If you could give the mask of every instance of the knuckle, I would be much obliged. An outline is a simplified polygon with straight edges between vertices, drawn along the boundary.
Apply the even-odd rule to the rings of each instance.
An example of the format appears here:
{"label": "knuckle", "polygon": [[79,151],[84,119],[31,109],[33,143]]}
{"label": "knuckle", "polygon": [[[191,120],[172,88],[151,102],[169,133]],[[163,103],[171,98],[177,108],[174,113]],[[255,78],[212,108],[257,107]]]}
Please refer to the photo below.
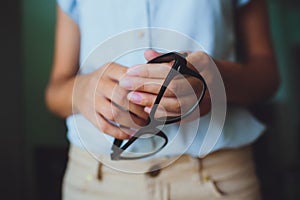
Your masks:
{"label": "knuckle", "polygon": [[209,66],[207,65],[211,63],[211,59],[210,57],[207,53],[202,51],[198,51],[191,55],[191,56],[188,60],[192,65],[193,66],[197,69],[198,69],[198,70],[203,68],[204,67]]}
{"label": "knuckle", "polygon": [[105,107],[102,113],[100,114],[103,116],[107,119],[112,120],[114,120],[114,116],[111,109],[109,107]]}
{"label": "knuckle", "polygon": [[154,74],[153,70],[151,71],[152,68],[145,67],[145,72],[146,70],[145,75],[147,77],[152,77]]}
{"label": "knuckle", "polygon": [[208,54],[203,51],[198,51],[197,53],[200,58],[204,58],[208,56]]}
{"label": "knuckle", "polygon": [[107,113],[106,111],[105,118],[106,118],[110,120],[114,121],[115,117],[114,118],[114,113],[112,111],[108,111]]}
{"label": "knuckle", "polygon": [[204,65],[208,65],[211,61],[211,60],[210,56],[206,53],[205,52],[201,52],[201,58],[202,62]]}
{"label": "knuckle", "polygon": [[115,102],[119,105],[125,108],[127,108],[129,103],[128,99],[127,98],[127,94],[126,94],[122,92],[116,92],[116,97]]}

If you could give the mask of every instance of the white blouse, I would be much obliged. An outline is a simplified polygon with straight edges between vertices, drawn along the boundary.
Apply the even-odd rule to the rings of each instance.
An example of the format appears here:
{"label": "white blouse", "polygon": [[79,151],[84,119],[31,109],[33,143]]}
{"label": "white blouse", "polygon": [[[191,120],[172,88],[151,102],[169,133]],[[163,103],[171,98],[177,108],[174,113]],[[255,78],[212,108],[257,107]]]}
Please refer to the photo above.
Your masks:
{"label": "white blouse", "polygon": [[[249,0],[187,0],[181,1],[175,0],[58,0],[59,5],[79,26],[81,34],[80,61],[82,65],[79,73],[90,73],[99,67],[112,57],[107,54],[112,53],[115,57],[131,47],[156,48],[164,50],[189,50],[193,51],[203,50],[214,58],[235,61],[234,9],[246,4]],[[210,136],[207,131],[212,119],[211,113],[193,122],[182,125],[167,125],[164,129],[169,139],[168,145],[159,153],[153,156],[171,156],[185,153],[194,156],[202,156],[209,152],[228,147],[238,147],[252,143],[261,135],[265,127],[259,122],[243,107],[229,106],[227,109],[224,127],[219,127],[220,133],[211,146],[203,148],[203,144]],[[109,155],[113,138],[102,133],[80,114],[67,117],[68,138],[71,143],[100,154]],[[145,63],[142,53],[142,49],[118,60],[128,66],[140,63]],[[92,56],[97,49],[99,61]],[[156,30],[148,27],[156,27],[160,34],[156,34]],[[203,49],[198,49],[199,45],[193,45],[199,43]],[[189,39],[180,41],[180,37]],[[131,37],[125,37],[129,32]]]}

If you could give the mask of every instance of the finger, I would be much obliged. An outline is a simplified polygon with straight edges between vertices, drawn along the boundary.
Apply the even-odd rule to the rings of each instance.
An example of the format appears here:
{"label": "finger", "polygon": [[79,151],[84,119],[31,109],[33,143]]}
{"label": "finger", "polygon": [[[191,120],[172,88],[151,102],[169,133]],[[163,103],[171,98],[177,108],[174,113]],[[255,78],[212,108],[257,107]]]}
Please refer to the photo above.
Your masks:
{"label": "finger", "polygon": [[[164,96],[170,97],[175,96],[182,96],[193,93],[199,94],[202,90],[202,81],[194,77],[190,76],[185,76],[179,75],[174,79],[167,85],[167,89],[164,94]],[[119,85],[124,88],[128,90],[143,92],[155,94],[158,94],[164,81],[163,79],[152,79],[140,77],[129,77],[127,76],[120,80]]]}
{"label": "finger", "polygon": [[128,111],[125,111],[120,109],[108,100],[107,99],[103,99],[98,102],[96,102],[96,112],[100,114],[107,119],[117,123],[121,125],[123,125],[127,127],[139,129],[141,126],[145,125],[146,120],[144,120],[132,114]]}
{"label": "finger", "polygon": [[147,120],[149,115],[144,110],[144,106],[142,106],[135,104],[131,102],[129,102],[128,111],[129,109],[130,113],[135,115],[139,118],[146,120]]}
{"label": "finger", "polygon": [[162,54],[154,50],[148,49],[150,50],[146,50],[144,53],[144,56],[147,61],[151,60],[161,55],[162,55]]}
{"label": "finger", "polygon": [[162,85],[164,80],[162,79],[152,79],[140,77],[130,77],[126,76],[125,78],[121,79],[119,83],[120,87],[122,87],[128,90],[133,90],[147,92],[157,94],[159,91]]}
{"label": "finger", "polygon": [[[157,97],[157,95],[152,94],[148,93],[136,92],[130,92],[127,96],[127,97],[131,102],[147,107],[152,107]],[[180,112],[180,102],[176,99],[178,98],[170,97],[163,97],[160,101],[159,105],[161,106],[159,107],[163,107],[163,109],[168,111],[169,112]]]}
{"label": "finger", "polygon": [[104,133],[118,139],[124,140],[126,139],[130,139],[134,133],[134,132],[129,130],[125,130],[113,125],[106,120],[102,115],[98,113],[97,118],[97,122],[96,127]]}
{"label": "finger", "polygon": [[[144,106],[143,106],[129,102],[129,108],[127,109],[125,109],[114,102],[111,102],[114,106],[123,111],[128,113],[133,116],[136,116],[133,119],[135,122],[141,126],[143,126],[145,121],[148,117],[149,115],[144,110]],[[135,121],[136,118],[140,119],[139,120],[139,121]],[[142,121],[140,124],[139,122],[141,119]]]}
{"label": "finger", "polygon": [[[175,113],[167,112],[163,107],[159,106],[158,106],[154,114],[154,118],[158,119],[159,118],[174,117],[180,116],[180,114],[179,113]],[[146,110],[150,113],[152,109],[151,107],[145,107],[145,111]]]}
{"label": "finger", "polygon": [[147,119],[148,118],[148,114],[144,112],[144,108],[136,104],[130,103],[127,99],[128,90],[125,89],[121,87],[113,81],[109,79],[98,88],[100,91],[101,89],[101,94],[112,102],[119,106],[119,109],[126,111],[129,111],[133,113],[139,117],[143,119]]}
{"label": "finger", "polygon": [[[120,80],[120,86],[133,91],[140,92],[149,93],[157,95],[160,91],[164,81],[163,79],[152,79],[135,77],[128,79],[128,78]],[[181,86],[177,86],[172,84],[173,85],[168,85],[166,90],[163,95],[164,96],[175,96],[174,92],[172,92],[181,88]]]}
{"label": "finger", "polygon": [[198,51],[199,52],[196,52],[188,54],[187,61],[192,65],[198,70],[200,71],[210,66],[211,66],[212,62],[213,62],[211,58],[207,53]]}
{"label": "finger", "polygon": [[107,116],[108,119],[113,121],[121,125],[132,128],[139,129],[146,124],[146,120],[141,118],[134,114],[126,110],[119,109],[119,107],[112,103],[110,107],[111,107],[110,109],[106,108],[102,109],[105,110],[104,112],[108,113]]}
{"label": "finger", "polygon": [[[172,113],[177,113],[177,115],[182,115],[188,112],[196,105],[198,101],[198,97],[195,95],[187,95],[189,96],[184,96],[179,98],[173,97],[164,97],[160,100],[159,105],[160,109],[162,109],[167,112]],[[157,96],[152,94],[146,93],[134,92],[132,92],[128,94],[128,99],[134,103],[147,107],[152,107],[155,101]],[[146,108],[146,112],[149,111]]]}
{"label": "finger", "polygon": [[171,63],[163,63],[159,64],[147,64],[137,65],[132,67],[127,70],[126,75],[133,76],[145,77],[152,78],[166,78],[171,69]]}
{"label": "finger", "polygon": [[157,98],[157,95],[156,95],[149,93],[135,92],[131,92],[127,94],[127,99],[133,103],[136,104],[140,105],[144,107],[152,107],[154,103],[156,98]]}

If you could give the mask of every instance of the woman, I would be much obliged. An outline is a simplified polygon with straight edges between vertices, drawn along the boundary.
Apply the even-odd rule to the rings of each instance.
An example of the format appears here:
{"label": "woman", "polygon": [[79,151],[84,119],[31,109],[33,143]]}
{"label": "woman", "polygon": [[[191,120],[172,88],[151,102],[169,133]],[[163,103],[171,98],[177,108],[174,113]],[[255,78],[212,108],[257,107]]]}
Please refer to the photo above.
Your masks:
{"label": "woman", "polygon": [[[55,50],[53,68],[46,94],[46,101],[50,110],[61,117],[67,118],[68,136],[71,144],[69,162],[64,181],[63,199],[184,199],[260,199],[259,185],[255,172],[250,145],[263,133],[264,127],[246,111],[244,107],[269,98],[278,88],[278,76],[268,28],[266,2],[261,0],[213,0],[192,0],[176,2],[171,0],[132,0],[128,1],[116,0],[105,1],[87,0],[58,0]],[[167,129],[168,136],[177,133],[180,139],[176,145],[184,145],[184,139],[195,133],[193,140],[183,153],[170,148],[159,156],[150,157],[145,160],[112,162],[108,159],[110,148],[105,140],[97,137],[98,134],[105,135],[110,142],[114,138],[125,140],[131,138],[134,131],[120,128],[116,123],[132,127],[145,124],[149,113],[158,92],[158,87],[140,87],[138,80],[142,78],[147,82],[159,79],[160,84],[164,77],[166,68],[172,65],[167,63],[158,65],[142,64],[141,55],[137,55],[124,64],[116,62],[103,63],[96,68],[82,64],[92,50],[112,36],[128,31],[136,30],[136,40],[129,40],[133,44],[143,37],[151,38],[146,43],[153,49],[153,43],[160,43],[150,27],[157,27],[176,32],[191,38],[203,46],[207,55],[187,45],[177,51],[188,51],[186,59],[197,68],[203,65],[202,61],[212,56],[225,84],[228,109],[222,134],[208,154],[199,150],[203,140],[204,129],[199,130],[186,126],[183,130],[174,125]],[[168,114],[176,112],[177,95],[164,96],[163,106]],[[202,118],[206,124],[205,116],[209,116],[211,107],[208,93],[200,105]],[[149,172],[129,173],[121,172],[132,163],[145,165]],[[235,58],[235,37],[239,39],[242,49],[243,62],[237,62]],[[148,61],[160,55],[156,50],[146,50],[144,56]],[[152,165],[161,159],[170,160],[168,167]],[[117,49],[123,46],[116,44],[108,48]],[[202,74],[207,81],[210,74]],[[128,108],[130,117],[122,107]],[[100,158],[100,164],[93,156]],[[130,66],[140,64],[128,70]],[[174,43],[180,43],[180,41],[170,41]]]}

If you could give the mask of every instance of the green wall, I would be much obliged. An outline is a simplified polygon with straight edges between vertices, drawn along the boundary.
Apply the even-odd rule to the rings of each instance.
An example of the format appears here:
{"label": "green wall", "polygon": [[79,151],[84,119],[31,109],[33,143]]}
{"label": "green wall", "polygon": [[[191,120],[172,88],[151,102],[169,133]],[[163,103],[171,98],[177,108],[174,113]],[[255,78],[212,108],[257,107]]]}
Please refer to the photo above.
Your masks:
{"label": "green wall", "polygon": [[295,1],[283,1],[269,0],[270,14],[273,38],[281,76],[282,84],[277,96],[277,125],[278,127],[276,139],[278,140],[277,147],[284,150],[276,152],[283,163],[287,164],[294,161],[294,158],[300,156],[298,146],[299,137],[297,133],[299,133],[299,118],[300,120],[299,112],[300,108],[298,103],[300,99],[298,86],[300,85],[299,76],[300,72],[299,67],[300,63],[296,63],[297,57],[293,51],[296,46],[300,47],[300,4]]}
{"label": "green wall", "polygon": [[65,137],[65,129],[63,120],[58,119],[47,111],[44,102],[44,93],[51,67],[53,50],[55,18],[55,12],[56,6],[54,0],[41,1],[39,0],[23,0],[22,9],[22,45],[23,61],[25,69],[23,75],[23,102],[25,102],[23,116],[25,137],[25,141],[26,175],[26,192],[28,196],[28,199],[36,199],[36,173],[34,158],[34,151],[37,147],[44,146],[66,146],[67,144]]}
{"label": "green wall", "polygon": [[28,142],[32,144],[45,144],[60,145],[64,143],[64,134],[60,132],[63,131],[61,122],[51,115],[48,114],[44,104],[44,90],[47,84],[52,62],[53,47],[54,39],[55,13],[55,0],[48,1],[24,0],[23,7],[23,55],[25,68],[24,73],[24,95],[26,107],[25,118]]}

